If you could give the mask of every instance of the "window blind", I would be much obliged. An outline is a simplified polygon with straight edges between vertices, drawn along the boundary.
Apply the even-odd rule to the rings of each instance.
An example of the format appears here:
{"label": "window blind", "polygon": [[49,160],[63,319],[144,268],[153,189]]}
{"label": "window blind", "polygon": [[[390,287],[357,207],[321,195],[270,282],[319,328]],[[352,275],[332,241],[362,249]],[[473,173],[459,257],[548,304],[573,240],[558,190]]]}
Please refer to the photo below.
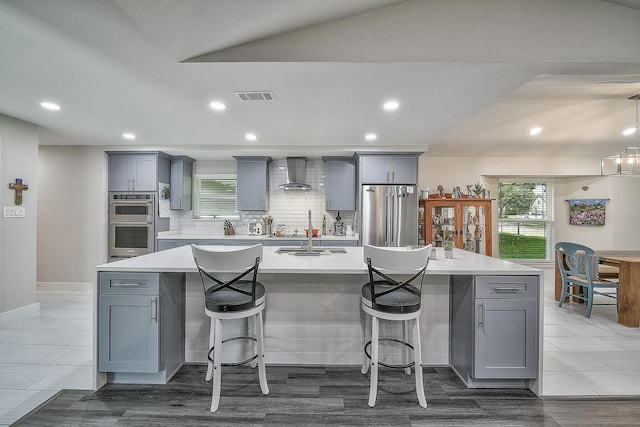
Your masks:
{"label": "window blind", "polygon": [[196,175],[194,182],[194,194],[197,199],[195,205],[194,217],[204,217],[237,216],[237,179],[235,175]]}

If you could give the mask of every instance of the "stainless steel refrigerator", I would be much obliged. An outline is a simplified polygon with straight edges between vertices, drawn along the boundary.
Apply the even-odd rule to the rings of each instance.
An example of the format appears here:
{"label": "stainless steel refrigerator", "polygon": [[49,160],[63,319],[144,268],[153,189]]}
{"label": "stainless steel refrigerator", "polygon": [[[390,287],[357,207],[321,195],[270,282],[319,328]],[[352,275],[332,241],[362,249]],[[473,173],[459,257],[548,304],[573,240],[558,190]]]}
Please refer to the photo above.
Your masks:
{"label": "stainless steel refrigerator", "polygon": [[397,246],[418,245],[418,198],[415,185],[362,185],[362,202],[361,207],[362,217],[360,231],[363,243],[375,246]]}

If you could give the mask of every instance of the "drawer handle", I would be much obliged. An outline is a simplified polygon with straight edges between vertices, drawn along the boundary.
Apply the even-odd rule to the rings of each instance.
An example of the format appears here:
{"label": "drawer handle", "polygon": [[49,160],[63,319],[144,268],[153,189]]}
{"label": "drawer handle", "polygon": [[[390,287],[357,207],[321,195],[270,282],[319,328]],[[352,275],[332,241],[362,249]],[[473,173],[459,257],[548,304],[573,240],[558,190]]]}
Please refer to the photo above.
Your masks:
{"label": "drawer handle", "polygon": [[137,287],[146,285],[146,282],[138,283],[133,283],[121,282],[123,283],[112,282],[111,285],[113,287]]}
{"label": "drawer handle", "polygon": [[157,321],[157,297],[155,297],[151,299],[150,304],[151,304],[150,311],[151,317],[151,321]]}
{"label": "drawer handle", "polygon": [[493,289],[497,292],[511,292],[515,293],[521,291],[521,288],[515,287],[496,287]]}

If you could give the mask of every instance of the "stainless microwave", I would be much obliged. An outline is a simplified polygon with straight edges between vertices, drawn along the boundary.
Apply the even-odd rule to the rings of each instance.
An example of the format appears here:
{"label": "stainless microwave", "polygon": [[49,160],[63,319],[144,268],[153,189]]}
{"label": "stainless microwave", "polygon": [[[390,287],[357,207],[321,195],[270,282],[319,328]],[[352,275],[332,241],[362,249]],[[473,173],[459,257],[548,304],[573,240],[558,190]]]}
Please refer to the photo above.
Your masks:
{"label": "stainless microwave", "polygon": [[110,194],[109,199],[109,222],[125,222],[154,223],[154,194]]}

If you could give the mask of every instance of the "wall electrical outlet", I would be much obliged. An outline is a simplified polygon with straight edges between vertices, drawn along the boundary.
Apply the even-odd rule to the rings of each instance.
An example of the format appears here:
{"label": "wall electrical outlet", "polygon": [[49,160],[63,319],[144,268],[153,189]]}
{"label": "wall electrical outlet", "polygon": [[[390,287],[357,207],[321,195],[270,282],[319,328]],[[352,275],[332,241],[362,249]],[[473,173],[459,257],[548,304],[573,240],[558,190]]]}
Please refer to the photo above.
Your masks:
{"label": "wall electrical outlet", "polygon": [[3,217],[15,217],[13,218],[21,217],[25,217],[25,213],[26,213],[25,207],[20,206],[16,206],[14,207],[3,207]]}

